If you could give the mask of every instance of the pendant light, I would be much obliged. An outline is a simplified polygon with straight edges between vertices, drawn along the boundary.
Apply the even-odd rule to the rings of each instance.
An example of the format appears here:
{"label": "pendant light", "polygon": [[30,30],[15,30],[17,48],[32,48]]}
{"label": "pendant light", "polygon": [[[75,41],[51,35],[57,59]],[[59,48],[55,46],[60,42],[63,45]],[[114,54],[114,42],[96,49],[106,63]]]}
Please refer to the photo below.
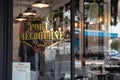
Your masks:
{"label": "pendant light", "polygon": [[36,15],[36,11],[34,9],[33,11],[31,7],[30,6],[30,0],[29,1],[29,8],[28,6],[27,11],[26,9],[23,13],[23,15],[27,16],[32,15]]}
{"label": "pendant light", "polygon": [[42,8],[49,7],[49,5],[46,1],[42,0],[36,0],[33,4],[32,6],[35,7]]}
{"label": "pendant light", "polygon": [[24,19],[22,12],[21,14],[21,0],[20,0],[19,5],[20,11],[19,15],[15,18],[15,21],[21,21],[19,22],[23,21],[26,21],[25,17]]}
{"label": "pendant light", "polygon": [[15,19],[15,21],[21,21],[19,22],[23,21],[26,21],[26,19],[24,18],[22,13],[20,13]]}

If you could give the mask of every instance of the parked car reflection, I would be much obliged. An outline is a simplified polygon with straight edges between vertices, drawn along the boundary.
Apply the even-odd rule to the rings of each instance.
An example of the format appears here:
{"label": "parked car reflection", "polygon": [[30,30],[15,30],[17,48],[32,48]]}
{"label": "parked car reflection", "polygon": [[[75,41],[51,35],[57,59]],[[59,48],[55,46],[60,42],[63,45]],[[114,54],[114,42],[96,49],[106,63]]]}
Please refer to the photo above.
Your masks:
{"label": "parked car reflection", "polygon": [[114,56],[119,54],[120,53],[116,50],[107,50],[108,54],[109,52],[110,57]]}
{"label": "parked car reflection", "polygon": [[120,54],[118,54],[116,55],[111,57],[110,59],[113,61],[115,61],[113,62],[119,65],[120,65]]}

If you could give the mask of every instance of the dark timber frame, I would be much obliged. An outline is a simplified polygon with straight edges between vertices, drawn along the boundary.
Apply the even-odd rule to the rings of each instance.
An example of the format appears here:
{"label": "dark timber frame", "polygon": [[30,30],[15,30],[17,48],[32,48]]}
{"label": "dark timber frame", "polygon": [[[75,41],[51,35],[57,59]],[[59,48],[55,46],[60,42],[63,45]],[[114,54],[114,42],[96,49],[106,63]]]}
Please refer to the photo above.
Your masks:
{"label": "dark timber frame", "polygon": [[13,0],[0,0],[0,13],[1,11],[0,16],[0,80],[12,80],[12,44],[13,46],[12,41],[13,41],[12,38],[12,33],[13,31],[12,32],[13,25],[12,27],[13,22],[12,24],[13,18],[13,13],[12,9],[13,11],[12,5],[13,7]]}
{"label": "dark timber frame", "polygon": [[74,18],[75,19],[74,15],[75,17],[75,1],[73,0],[71,0],[71,22],[70,20],[71,24],[71,32],[70,30],[71,34],[71,38],[70,36],[71,42],[71,80],[75,80],[75,60],[74,47],[74,42],[75,34],[74,36],[75,32],[74,34],[75,27],[74,26],[75,22]]}

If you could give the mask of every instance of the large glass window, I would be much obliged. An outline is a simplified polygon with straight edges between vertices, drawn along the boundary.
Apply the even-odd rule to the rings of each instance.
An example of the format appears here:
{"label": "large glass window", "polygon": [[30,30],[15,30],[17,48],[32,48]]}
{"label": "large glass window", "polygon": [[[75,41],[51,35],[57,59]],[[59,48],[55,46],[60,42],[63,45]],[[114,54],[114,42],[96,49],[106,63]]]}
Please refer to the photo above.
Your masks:
{"label": "large glass window", "polygon": [[[14,12],[13,13],[14,20],[13,24],[13,73],[13,80],[18,80],[16,79],[23,80],[62,80],[63,78],[68,79],[70,79],[70,68],[71,70],[70,61],[70,15],[70,4],[69,0],[59,4],[60,3],[57,2],[61,0],[55,1],[48,1],[48,2],[50,6],[46,8],[37,8],[32,6],[32,4],[35,2],[32,0],[14,0],[13,9]],[[20,17],[25,19],[23,21],[21,20],[19,21],[15,19]],[[27,11],[35,13],[27,15],[25,12],[29,12]],[[20,15],[19,16],[19,17],[16,16]]]}
{"label": "large glass window", "polygon": [[[119,77],[120,71],[119,72],[120,64],[120,53],[119,26],[120,21],[119,18],[119,11],[120,11],[118,6],[120,2],[119,0],[75,0],[75,4],[74,2],[75,7],[74,22],[75,22],[74,29],[76,30],[73,30],[74,34],[73,38],[71,38],[71,24],[72,26],[71,17],[71,7],[70,0],[44,0],[47,1],[46,5],[46,9],[39,6],[39,8],[35,7],[36,5],[32,6],[34,2],[34,0],[13,0],[13,19],[14,17],[13,24],[13,62],[12,69],[13,67],[12,78],[14,80],[71,80],[71,70],[75,70],[75,74],[74,76],[76,80],[78,79],[95,80],[101,80],[101,77],[106,80],[113,79],[117,80],[117,77]],[[73,58],[70,57],[74,57],[73,63],[75,63],[74,65],[70,65]],[[22,22],[22,19],[19,20],[15,18],[24,18]],[[71,41],[75,44],[71,47]],[[31,12],[27,15],[26,12]],[[47,2],[49,5],[48,7]],[[73,50],[72,52],[70,51]]]}

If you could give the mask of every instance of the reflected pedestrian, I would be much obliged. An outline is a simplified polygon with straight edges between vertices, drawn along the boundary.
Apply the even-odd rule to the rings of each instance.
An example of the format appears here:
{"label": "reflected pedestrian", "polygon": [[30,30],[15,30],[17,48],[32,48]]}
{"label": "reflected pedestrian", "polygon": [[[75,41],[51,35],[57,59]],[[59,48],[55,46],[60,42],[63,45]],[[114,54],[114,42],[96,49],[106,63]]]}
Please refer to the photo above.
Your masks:
{"label": "reflected pedestrian", "polygon": [[44,75],[45,61],[44,48],[46,47],[42,46],[38,46],[40,45],[44,45],[45,44],[41,41],[38,42],[38,44],[36,40],[36,44],[34,40],[27,40],[29,41],[24,41],[24,44],[22,41],[19,48],[19,56],[20,62],[30,62],[30,77],[31,79],[29,80],[44,80]]}

